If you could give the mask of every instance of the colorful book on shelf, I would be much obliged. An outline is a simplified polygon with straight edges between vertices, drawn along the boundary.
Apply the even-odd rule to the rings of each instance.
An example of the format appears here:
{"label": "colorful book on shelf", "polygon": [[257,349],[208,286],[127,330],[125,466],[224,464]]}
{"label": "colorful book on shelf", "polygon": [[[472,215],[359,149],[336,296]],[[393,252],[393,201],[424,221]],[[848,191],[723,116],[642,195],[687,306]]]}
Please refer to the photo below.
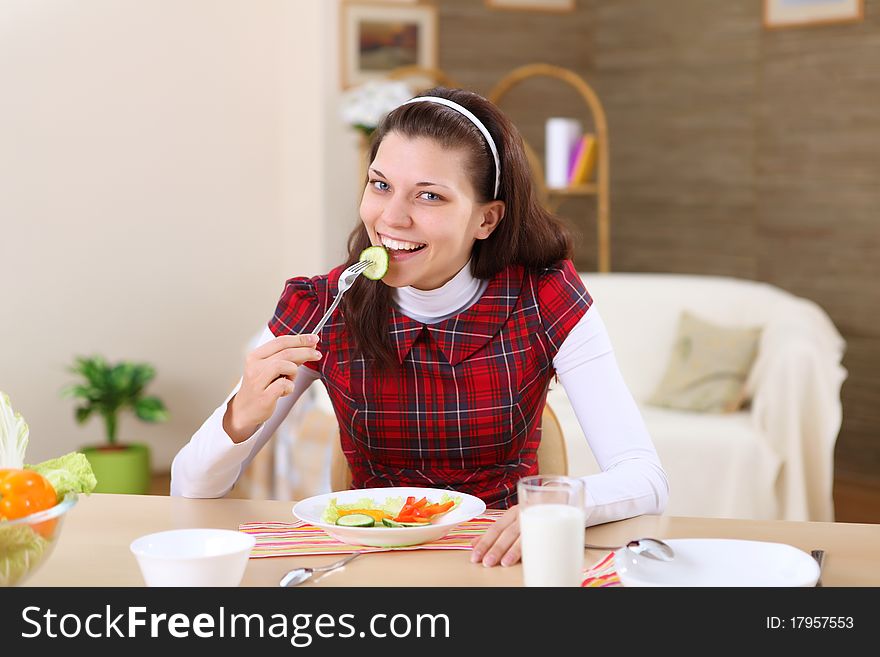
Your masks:
{"label": "colorful book on shelf", "polygon": [[570,150],[569,159],[566,175],[566,184],[570,186],[579,160],[582,156],[585,143],[583,135],[574,140]]}
{"label": "colorful book on shelf", "polygon": [[597,142],[594,134],[585,134],[578,141],[573,151],[568,179],[570,186],[586,184],[592,177],[596,162],[597,152]]}

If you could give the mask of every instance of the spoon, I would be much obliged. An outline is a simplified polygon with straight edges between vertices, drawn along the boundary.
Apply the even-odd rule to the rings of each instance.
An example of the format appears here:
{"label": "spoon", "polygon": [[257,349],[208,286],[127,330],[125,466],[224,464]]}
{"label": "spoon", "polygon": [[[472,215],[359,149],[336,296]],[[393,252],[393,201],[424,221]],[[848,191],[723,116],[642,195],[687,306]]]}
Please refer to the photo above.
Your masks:
{"label": "spoon", "polygon": [[613,547],[609,546],[601,546],[589,544],[583,546],[588,549],[611,550],[625,549],[637,555],[643,555],[647,557],[662,561],[672,561],[675,555],[672,548],[666,543],[658,539],[650,538],[635,539],[622,546]]}
{"label": "spoon", "polygon": [[324,566],[295,568],[291,570],[283,576],[279,583],[279,587],[289,587],[296,586],[308,580],[316,573],[326,573],[338,569],[362,554],[362,551],[356,551],[350,555],[336,562]]}

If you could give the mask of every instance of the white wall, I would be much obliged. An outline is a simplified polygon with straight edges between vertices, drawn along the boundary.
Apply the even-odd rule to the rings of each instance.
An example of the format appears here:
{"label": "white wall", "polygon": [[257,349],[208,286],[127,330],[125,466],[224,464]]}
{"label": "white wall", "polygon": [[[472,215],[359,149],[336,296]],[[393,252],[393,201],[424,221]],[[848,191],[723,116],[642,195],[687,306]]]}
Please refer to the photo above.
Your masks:
{"label": "white wall", "polygon": [[359,222],[358,207],[363,190],[358,134],[341,120],[339,110],[341,100],[339,24],[339,10],[340,0],[334,0],[323,3],[326,7],[324,56],[328,73],[325,77],[325,104],[327,120],[325,136],[325,184],[326,196],[325,201],[326,219],[325,260],[330,263],[337,264],[343,261],[347,253],[346,245],[348,236],[354,226]]}
{"label": "white wall", "polygon": [[74,379],[64,370],[76,354],[100,353],[110,359],[144,360],[155,365],[159,374],[148,391],[165,399],[173,418],[165,424],[147,425],[126,414],[120,428],[122,441],[144,441],[154,449],[154,468],[162,470],[238,379],[245,342],[268,320],[287,276],[324,272],[333,260],[335,233],[355,217],[351,175],[357,166],[352,152],[335,168],[324,153],[351,140],[332,105],[338,85],[336,3],[288,0],[5,0],[0,5],[0,386],[31,426],[28,461],[42,460],[103,439],[103,427],[96,419],[81,428],[73,422],[74,401],[60,399],[59,390]]}

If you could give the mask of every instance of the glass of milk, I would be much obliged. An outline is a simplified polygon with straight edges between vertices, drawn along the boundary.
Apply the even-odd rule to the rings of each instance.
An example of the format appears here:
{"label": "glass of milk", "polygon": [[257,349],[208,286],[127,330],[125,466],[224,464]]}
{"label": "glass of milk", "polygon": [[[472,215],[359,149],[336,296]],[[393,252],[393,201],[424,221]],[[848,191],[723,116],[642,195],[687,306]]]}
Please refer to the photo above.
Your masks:
{"label": "glass of milk", "polygon": [[582,479],[552,475],[537,475],[520,479],[518,483],[518,500],[520,512],[521,549],[525,587],[551,587],[580,586],[583,576],[585,513],[585,487]]}

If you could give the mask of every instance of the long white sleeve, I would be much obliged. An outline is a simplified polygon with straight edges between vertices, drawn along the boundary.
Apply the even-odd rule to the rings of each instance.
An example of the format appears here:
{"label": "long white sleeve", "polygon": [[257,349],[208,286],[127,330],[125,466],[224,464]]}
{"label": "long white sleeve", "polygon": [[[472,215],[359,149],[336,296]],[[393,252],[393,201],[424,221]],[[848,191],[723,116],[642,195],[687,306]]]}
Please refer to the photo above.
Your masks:
{"label": "long white sleeve", "polygon": [[567,336],[553,361],[558,374],[602,472],[584,477],[587,490],[587,525],[594,525],[644,514],[661,514],[665,508],[668,498],[668,484],[666,476],[638,408],[619,370],[605,326],[594,304]]}
{"label": "long white sleeve", "polygon": [[[222,424],[228,403],[237,392],[241,384],[241,380],[220,406],[215,410],[174,458],[171,469],[171,495],[195,498],[213,498],[225,496],[233,487],[245,467],[275,432],[304,392],[320,375],[307,367],[299,367],[296,373],[293,393],[279,399],[273,415],[246,440],[236,445],[224,430]],[[260,346],[275,337],[266,327],[252,347]]]}

